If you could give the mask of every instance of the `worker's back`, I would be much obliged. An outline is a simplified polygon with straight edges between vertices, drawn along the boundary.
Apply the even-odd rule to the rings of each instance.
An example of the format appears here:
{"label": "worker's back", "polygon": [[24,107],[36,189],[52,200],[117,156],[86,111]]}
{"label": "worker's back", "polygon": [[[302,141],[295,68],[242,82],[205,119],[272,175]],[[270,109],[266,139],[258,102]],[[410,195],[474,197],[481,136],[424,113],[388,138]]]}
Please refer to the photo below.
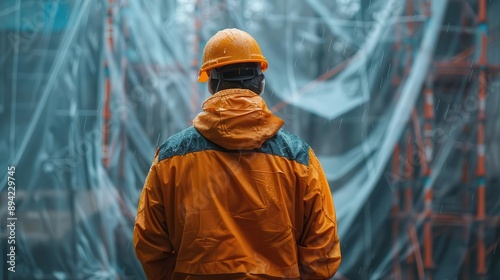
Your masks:
{"label": "worker's back", "polygon": [[[284,122],[270,111],[261,97],[265,82],[262,72],[268,65],[262,55],[247,54],[252,63],[234,64],[213,69],[217,63],[228,62],[205,54],[201,79],[208,79],[211,96],[203,103],[203,111],[193,120],[193,126],[169,138],[158,149],[141,195],[134,233],[135,251],[149,279],[328,279],[337,271],[341,259],[334,207],[329,188],[320,164],[312,150],[304,141],[281,128]],[[232,30],[214,37],[226,42],[242,31]],[[237,40],[243,47],[251,41],[245,32],[243,40]],[[261,52],[254,44],[252,52]]]}

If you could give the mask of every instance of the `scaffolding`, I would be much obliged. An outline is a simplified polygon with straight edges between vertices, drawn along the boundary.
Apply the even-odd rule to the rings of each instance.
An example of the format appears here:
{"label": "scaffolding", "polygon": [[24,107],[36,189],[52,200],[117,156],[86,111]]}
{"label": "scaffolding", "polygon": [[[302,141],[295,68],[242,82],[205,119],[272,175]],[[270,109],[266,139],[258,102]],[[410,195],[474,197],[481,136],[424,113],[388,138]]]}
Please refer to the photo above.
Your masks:
{"label": "scaffolding", "polygon": [[[495,234],[500,228],[500,216],[492,209],[488,209],[487,192],[494,198],[497,185],[492,181],[488,182],[486,175],[488,170],[485,157],[487,151],[485,142],[487,138],[486,124],[487,120],[486,103],[489,94],[498,94],[498,92],[488,92],[488,83],[491,78],[500,74],[499,65],[488,64],[487,45],[493,39],[488,35],[487,0],[479,0],[476,9],[471,1],[460,0],[452,4],[460,6],[460,25],[456,30],[468,41],[473,35],[476,41],[447,60],[435,60],[422,91],[422,105],[413,109],[411,121],[405,134],[395,148],[391,166],[393,174],[401,174],[404,179],[397,182],[392,207],[392,235],[395,241],[393,245],[394,258],[391,279],[442,279],[436,277],[436,270],[441,264],[442,259],[436,257],[440,250],[435,245],[447,238],[453,239],[458,235],[467,248],[458,259],[460,271],[455,272],[459,279],[494,279],[486,277],[495,277],[486,265],[492,266],[493,252],[500,241],[499,237]],[[459,131],[449,133],[460,133],[466,140],[456,148],[463,156],[460,185],[456,189],[460,193],[462,208],[442,211],[443,205],[437,208],[433,201],[435,194],[439,192],[439,185],[431,177],[434,167],[443,168],[442,163],[436,153],[436,146],[444,147],[445,140],[436,138],[434,126],[443,125],[436,120],[437,109],[435,102],[443,96],[459,92],[457,88],[464,80],[468,83],[463,97],[468,106],[462,114],[472,115],[470,120],[456,120]],[[398,241],[402,230],[406,230],[411,241],[402,247]],[[408,16],[413,14],[415,1],[408,0],[406,12]],[[429,11],[428,7],[433,2],[417,1],[423,11]],[[411,42],[406,42],[409,58],[412,50]],[[410,38],[413,28],[409,22],[407,28]],[[401,47],[399,41],[394,46],[395,50]],[[412,61],[406,61],[406,68],[410,67]],[[440,90],[443,83],[450,87]],[[445,29],[441,32],[448,32],[449,26]],[[471,140],[470,134],[475,135]]]}

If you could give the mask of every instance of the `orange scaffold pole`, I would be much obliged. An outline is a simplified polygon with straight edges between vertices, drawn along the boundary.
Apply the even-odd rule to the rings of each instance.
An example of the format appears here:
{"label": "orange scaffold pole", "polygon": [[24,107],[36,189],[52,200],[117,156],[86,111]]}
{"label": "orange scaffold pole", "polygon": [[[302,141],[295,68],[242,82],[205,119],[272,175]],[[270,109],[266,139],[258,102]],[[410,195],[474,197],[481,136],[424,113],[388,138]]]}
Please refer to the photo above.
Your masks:
{"label": "orange scaffold pole", "polygon": [[[106,59],[104,63],[105,80],[104,97],[103,119],[102,140],[102,158],[103,164],[106,168],[109,163],[109,136],[110,132],[109,131],[111,120],[110,100],[111,96],[112,88],[111,81],[111,77],[108,60]],[[107,41],[107,45],[111,53],[114,49],[113,30],[113,8],[114,0],[108,0],[107,17],[106,27]]]}
{"label": "orange scaffold pole", "polygon": [[485,201],[486,170],[485,151],[485,132],[486,114],[485,110],[487,81],[486,76],[487,59],[486,55],[487,47],[487,29],[486,0],[479,0],[478,24],[477,28],[479,35],[479,84],[478,97],[479,105],[477,118],[478,122],[477,135],[477,166],[476,170],[477,184],[477,205],[476,218],[478,222],[478,228],[477,265],[476,273],[479,278],[483,278],[486,273],[486,253],[484,237],[486,212]]}
{"label": "orange scaffold pole", "polygon": [[424,152],[426,163],[423,167],[424,185],[424,215],[425,219],[424,224],[424,263],[426,279],[432,279],[433,277],[434,262],[433,257],[433,235],[432,212],[432,188],[430,184],[430,177],[432,173],[431,163],[433,156],[432,125],[434,118],[434,100],[433,91],[430,85],[430,78],[426,85],[424,91]]}

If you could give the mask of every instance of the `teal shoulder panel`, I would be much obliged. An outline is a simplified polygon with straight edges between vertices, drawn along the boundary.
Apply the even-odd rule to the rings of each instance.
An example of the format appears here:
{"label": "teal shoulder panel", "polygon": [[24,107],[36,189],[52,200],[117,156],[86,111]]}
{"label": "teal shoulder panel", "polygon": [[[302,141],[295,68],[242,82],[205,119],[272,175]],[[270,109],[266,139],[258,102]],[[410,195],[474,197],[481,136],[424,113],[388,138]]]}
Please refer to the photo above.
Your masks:
{"label": "teal shoulder panel", "polygon": [[271,154],[287,158],[287,159],[292,160],[305,165],[309,165],[309,151],[310,147],[307,143],[297,136],[289,132],[284,129],[280,129],[276,135],[265,142],[263,144],[259,150],[263,153]]}
{"label": "teal shoulder panel", "polygon": [[298,137],[281,128],[276,135],[265,141],[261,147],[257,149],[245,150],[229,150],[215,144],[207,139],[192,126],[166,139],[164,143],[160,145],[160,151],[158,161],[160,161],[177,156],[201,151],[212,150],[230,153],[244,153],[253,152],[269,154],[283,157],[296,162],[307,165],[309,164],[309,145]]}
{"label": "teal shoulder panel", "polygon": [[221,147],[208,140],[202,135],[192,126],[180,132],[169,137],[165,142],[160,145],[160,151],[158,161],[161,161],[175,156],[188,154],[189,153],[207,150],[229,151]]}

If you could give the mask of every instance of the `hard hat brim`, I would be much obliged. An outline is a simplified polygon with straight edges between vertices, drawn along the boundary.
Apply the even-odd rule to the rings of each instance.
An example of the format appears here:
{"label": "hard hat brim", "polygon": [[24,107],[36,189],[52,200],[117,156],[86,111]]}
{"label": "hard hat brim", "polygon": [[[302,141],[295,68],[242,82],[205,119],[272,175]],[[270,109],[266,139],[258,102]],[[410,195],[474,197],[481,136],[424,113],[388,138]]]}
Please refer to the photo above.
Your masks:
{"label": "hard hat brim", "polygon": [[207,82],[209,78],[208,71],[211,69],[232,64],[243,63],[251,62],[260,63],[261,67],[261,71],[264,72],[267,70],[268,66],[267,59],[266,61],[265,57],[261,56],[263,58],[255,59],[247,59],[235,60],[223,62],[217,62],[210,66],[209,67],[204,65],[200,70],[199,73],[198,78],[198,82]]}
{"label": "hard hat brim", "polygon": [[198,77],[198,82],[207,82],[209,78],[209,77],[206,71],[200,71]]}

